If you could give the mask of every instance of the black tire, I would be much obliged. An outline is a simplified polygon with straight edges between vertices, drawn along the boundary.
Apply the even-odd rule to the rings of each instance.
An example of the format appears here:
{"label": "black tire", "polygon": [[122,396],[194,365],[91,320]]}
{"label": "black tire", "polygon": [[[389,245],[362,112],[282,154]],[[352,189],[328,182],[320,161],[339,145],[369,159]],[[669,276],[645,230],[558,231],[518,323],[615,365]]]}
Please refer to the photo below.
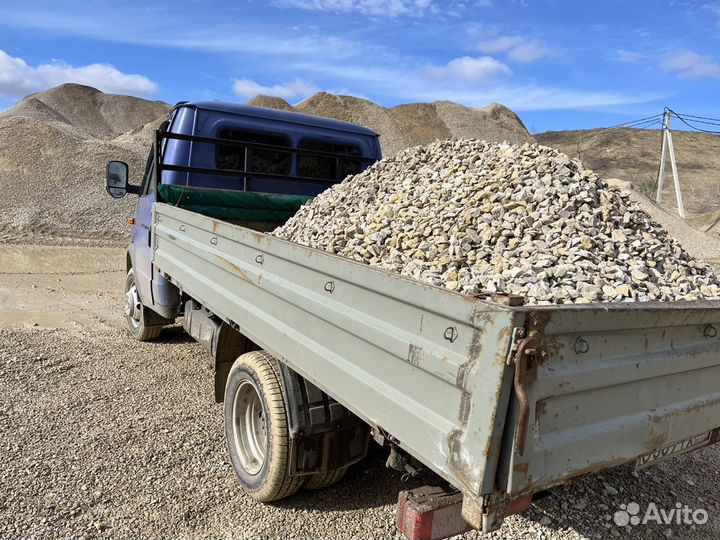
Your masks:
{"label": "black tire", "polygon": [[234,363],[227,380],[224,399],[224,413],[227,447],[234,471],[244,490],[254,499],[261,502],[268,502],[288,497],[299,490],[304,480],[303,476],[289,476],[290,442],[283,392],[276,360],[265,351],[253,351],[241,355]]}
{"label": "black tire", "polygon": [[162,326],[150,326],[145,323],[148,319],[147,309],[142,303],[137,292],[133,269],[131,268],[128,272],[125,284],[125,313],[126,321],[130,334],[139,341],[149,341],[159,337],[162,330]]}
{"label": "black tire", "polygon": [[314,474],[308,477],[303,486],[303,489],[310,490],[317,490],[329,487],[339,482],[344,476],[348,469],[348,467],[341,467],[341,468],[323,473]]}

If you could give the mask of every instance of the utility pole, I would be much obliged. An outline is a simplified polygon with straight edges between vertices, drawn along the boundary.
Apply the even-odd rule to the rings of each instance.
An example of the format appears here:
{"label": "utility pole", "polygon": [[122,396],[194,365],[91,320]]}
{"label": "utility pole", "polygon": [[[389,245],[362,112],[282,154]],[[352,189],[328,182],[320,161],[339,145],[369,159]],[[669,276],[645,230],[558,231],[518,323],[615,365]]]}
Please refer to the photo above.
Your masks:
{"label": "utility pole", "polygon": [[658,173],[656,202],[662,203],[663,190],[665,167],[665,161],[667,153],[669,152],[676,196],[678,211],[681,218],[685,219],[685,214],[680,185],[672,136],[670,129],[671,110],[666,107],[664,111],[663,120],[663,137],[661,154],[659,171]]}

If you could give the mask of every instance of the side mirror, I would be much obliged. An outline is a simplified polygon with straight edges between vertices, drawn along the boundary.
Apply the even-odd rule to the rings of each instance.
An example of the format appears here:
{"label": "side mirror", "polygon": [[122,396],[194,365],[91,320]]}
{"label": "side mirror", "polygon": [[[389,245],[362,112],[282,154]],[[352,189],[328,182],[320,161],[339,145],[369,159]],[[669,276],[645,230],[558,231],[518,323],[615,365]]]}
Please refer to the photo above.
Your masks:
{"label": "side mirror", "polygon": [[111,161],[107,163],[106,174],[106,190],[111,197],[116,198],[123,198],[128,191],[128,186],[129,170],[128,166],[125,162],[117,161]]}

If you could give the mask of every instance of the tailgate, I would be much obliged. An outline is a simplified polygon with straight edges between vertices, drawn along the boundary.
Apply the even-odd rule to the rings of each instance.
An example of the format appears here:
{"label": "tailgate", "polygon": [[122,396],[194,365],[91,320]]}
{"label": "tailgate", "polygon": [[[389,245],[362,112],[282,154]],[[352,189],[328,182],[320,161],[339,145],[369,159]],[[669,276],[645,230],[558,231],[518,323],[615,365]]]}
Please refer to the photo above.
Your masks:
{"label": "tailgate", "polygon": [[527,331],[537,330],[541,338],[533,356],[526,357],[529,367],[518,382],[527,396],[527,425],[523,449],[517,428],[522,408],[516,394],[511,406],[508,430],[515,435],[514,450],[506,453],[505,466],[501,468],[499,482],[513,495],[535,492],[570,478],[628,462],[679,441],[694,437],[720,426],[720,301],[664,304],[635,304],[539,309],[527,313]]}

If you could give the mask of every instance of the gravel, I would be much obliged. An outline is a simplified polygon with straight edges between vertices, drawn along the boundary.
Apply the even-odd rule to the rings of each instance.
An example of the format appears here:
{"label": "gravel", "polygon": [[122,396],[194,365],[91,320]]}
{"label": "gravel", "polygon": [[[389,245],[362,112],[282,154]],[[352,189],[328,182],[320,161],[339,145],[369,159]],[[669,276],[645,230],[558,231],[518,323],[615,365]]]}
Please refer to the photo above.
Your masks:
{"label": "gravel", "polygon": [[[158,342],[138,343],[129,337],[121,315],[124,251],[120,249],[3,244],[4,267],[0,277],[0,538],[329,538],[401,538],[394,525],[397,492],[436,480],[429,474],[402,482],[402,473],[383,467],[388,451],[372,444],[369,457],[354,466],[340,483],[323,491],[305,492],[271,505],[262,505],[243,494],[227,460],[221,407],[213,402],[213,367],[207,352],[176,326],[165,330]],[[458,539],[499,538],[668,538],[715,539],[720,533],[717,481],[720,476],[720,447],[716,446],[670,460],[636,474],[623,467],[571,482],[550,491],[550,496],[537,501],[522,515],[509,517],[499,531],[487,536],[473,530]],[[672,510],[677,503],[709,511],[710,521],[704,525],[650,525],[620,528],[612,520],[614,513],[630,502]]]}
{"label": "gravel", "polygon": [[720,280],[710,266],[695,260],[624,193],[607,185],[577,160],[573,160],[558,151],[535,144],[514,145],[473,140],[447,141],[408,149],[323,192],[272,234],[468,295],[494,292],[524,296],[528,304],[695,300],[720,296]]}
{"label": "gravel", "polygon": [[[212,365],[205,351],[178,328],[166,330],[158,343],[137,343],[113,324],[99,322],[91,326],[42,330],[30,328],[0,328],[0,538],[9,538],[317,538],[400,538],[394,524],[396,493],[428,481],[423,477],[403,482],[400,473],[384,467],[385,451],[373,445],[369,457],[354,466],[338,485],[318,492],[301,491],[294,497],[268,506],[257,503],[242,493],[226,456],[221,408],[212,402]],[[669,538],[712,539],[720,534],[717,480],[720,476],[720,448],[710,447],[634,474],[626,466],[561,486],[521,515],[508,518],[500,530],[487,536],[473,530],[459,539],[496,538]],[[645,509],[651,502],[670,510],[678,503],[708,510],[711,519],[704,525],[649,525],[618,527],[612,520],[613,513],[631,501]]]}

